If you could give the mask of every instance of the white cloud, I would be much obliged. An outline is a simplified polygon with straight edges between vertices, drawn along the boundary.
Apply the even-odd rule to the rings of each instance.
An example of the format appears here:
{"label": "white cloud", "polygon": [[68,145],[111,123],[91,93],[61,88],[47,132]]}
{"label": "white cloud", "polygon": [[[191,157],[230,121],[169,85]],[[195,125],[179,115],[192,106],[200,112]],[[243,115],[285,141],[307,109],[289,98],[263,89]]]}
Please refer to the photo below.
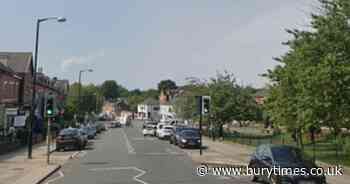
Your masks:
{"label": "white cloud", "polygon": [[73,56],[63,60],[61,63],[61,67],[62,71],[67,71],[67,69],[74,65],[78,65],[89,64],[96,62],[98,58],[106,56],[105,55],[105,51],[103,50],[99,50],[99,51],[92,53],[90,53],[84,56]]}

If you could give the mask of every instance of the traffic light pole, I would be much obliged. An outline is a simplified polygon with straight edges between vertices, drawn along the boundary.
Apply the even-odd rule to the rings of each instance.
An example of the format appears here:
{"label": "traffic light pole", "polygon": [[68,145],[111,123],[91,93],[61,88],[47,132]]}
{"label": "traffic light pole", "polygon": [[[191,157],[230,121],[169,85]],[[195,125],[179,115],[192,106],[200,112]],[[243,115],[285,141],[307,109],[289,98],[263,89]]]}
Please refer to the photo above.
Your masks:
{"label": "traffic light pole", "polygon": [[202,104],[203,106],[202,102],[203,104],[202,99],[204,97],[200,96],[199,99],[200,97],[199,101],[200,99],[200,115],[199,126],[200,140],[200,155],[202,155],[202,119],[203,114],[202,110],[203,112]]}
{"label": "traffic light pole", "polygon": [[51,117],[48,117],[47,133],[46,142],[47,140],[47,164],[50,164],[50,146],[51,140],[50,142],[51,136]]}

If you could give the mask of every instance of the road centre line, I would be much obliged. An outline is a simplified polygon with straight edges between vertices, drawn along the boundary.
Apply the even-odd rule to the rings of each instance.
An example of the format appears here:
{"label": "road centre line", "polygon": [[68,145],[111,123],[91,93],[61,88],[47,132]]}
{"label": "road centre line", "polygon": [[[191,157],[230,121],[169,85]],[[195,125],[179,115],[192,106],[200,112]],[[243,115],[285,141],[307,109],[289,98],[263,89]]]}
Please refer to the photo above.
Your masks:
{"label": "road centre line", "polygon": [[124,139],[125,139],[126,144],[128,151],[129,154],[136,154],[135,150],[132,146],[124,130],[124,128],[122,131]]}

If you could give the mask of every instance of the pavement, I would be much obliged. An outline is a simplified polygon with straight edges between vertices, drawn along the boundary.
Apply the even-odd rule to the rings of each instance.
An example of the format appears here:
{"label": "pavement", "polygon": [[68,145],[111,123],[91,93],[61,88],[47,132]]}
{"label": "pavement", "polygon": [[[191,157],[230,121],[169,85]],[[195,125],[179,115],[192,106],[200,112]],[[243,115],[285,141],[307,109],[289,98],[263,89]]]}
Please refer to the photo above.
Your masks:
{"label": "pavement", "polygon": [[27,149],[25,148],[6,154],[0,156],[0,184],[35,184],[39,183],[51,174],[55,172],[60,169],[61,165],[65,163],[69,159],[73,152],[69,152],[61,153],[53,152],[55,149],[55,145],[51,146],[51,161],[49,165],[46,162],[46,157],[47,147],[45,143],[41,143],[33,146],[32,159],[27,159]]}
{"label": "pavement", "polygon": [[221,177],[209,175],[207,176],[198,176],[196,172],[197,163],[193,161],[189,153],[163,140],[159,140],[153,137],[143,137],[141,130],[142,123],[138,121],[134,121],[132,127],[110,129],[102,134],[98,139],[94,140],[92,148],[84,151],[86,152],[78,159],[71,160],[65,164],[54,174],[41,183],[46,184],[98,184],[161,184],[224,184],[233,183],[242,184],[251,183],[249,180],[226,177]]}

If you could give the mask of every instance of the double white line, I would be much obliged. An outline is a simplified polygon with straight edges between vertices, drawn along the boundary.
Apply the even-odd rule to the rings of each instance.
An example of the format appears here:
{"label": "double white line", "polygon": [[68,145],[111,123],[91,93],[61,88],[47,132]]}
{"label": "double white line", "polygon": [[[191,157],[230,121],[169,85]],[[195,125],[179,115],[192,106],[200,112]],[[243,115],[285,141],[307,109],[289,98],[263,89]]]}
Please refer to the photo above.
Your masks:
{"label": "double white line", "polygon": [[123,136],[125,140],[129,155],[130,154],[136,154],[135,150],[132,146],[123,128],[122,134],[123,132]]}

